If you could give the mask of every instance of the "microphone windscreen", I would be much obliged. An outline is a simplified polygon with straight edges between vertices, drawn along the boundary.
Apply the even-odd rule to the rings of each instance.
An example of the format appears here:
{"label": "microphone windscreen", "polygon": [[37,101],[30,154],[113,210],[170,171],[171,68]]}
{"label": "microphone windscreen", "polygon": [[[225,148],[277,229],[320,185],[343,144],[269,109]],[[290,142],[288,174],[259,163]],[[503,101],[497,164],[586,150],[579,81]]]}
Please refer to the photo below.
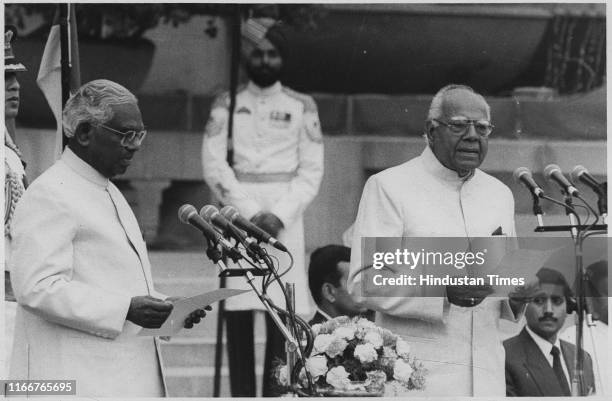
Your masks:
{"label": "microphone windscreen", "polygon": [[576,165],[578,166],[575,166],[570,175],[572,181],[576,182],[580,180],[580,176],[584,173],[588,173],[588,171],[585,167],[581,165]]}
{"label": "microphone windscreen", "polygon": [[552,174],[556,171],[558,171],[561,173],[562,173],[561,169],[558,165],[554,164],[550,164],[545,167],[544,172],[545,177],[550,178]]}
{"label": "microphone windscreen", "polygon": [[201,208],[199,215],[206,220],[210,221],[213,215],[214,215],[220,211],[214,206],[210,205],[206,205]]}
{"label": "microphone windscreen", "polygon": [[514,180],[518,182],[523,175],[525,174],[532,175],[531,171],[526,167],[519,167],[514,171],[513,176]]}
{"label": "microphone windscreen", "polygon": [[239,213],[235,207],[231,206],[228,205],[223,207],[220,212],[222,216],[223,216],[231,222],[233,222],[233,221]]}
{"label": "microphone windscreen", "polygon": [[194,213],[198,214],[197,213],[197,209],[192,205],[188,204],[184,204],[179,208],[178,213],[178,217],[181,222],[187,224],[189,223],[189,217]]}

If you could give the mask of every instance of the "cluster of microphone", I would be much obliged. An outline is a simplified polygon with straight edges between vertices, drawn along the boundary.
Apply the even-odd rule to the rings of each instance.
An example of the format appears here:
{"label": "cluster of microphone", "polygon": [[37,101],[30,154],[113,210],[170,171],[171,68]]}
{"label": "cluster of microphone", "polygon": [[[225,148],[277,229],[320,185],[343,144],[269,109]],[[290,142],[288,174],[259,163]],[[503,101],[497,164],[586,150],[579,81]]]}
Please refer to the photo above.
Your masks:
{"label": "cluster of microphone", "polygon": [[207,239],[215,245],[220,245],[227,250],[233,248],[231,243],[225,238],[233,238],[239,243],[244,244],[250,250],[256,252],[260,249],[258,243],[261,242],[268,244],[286,253],[288,249],[274,237],[239,214],[236,208],[232,206],[226,206],[219,210],[214,205],[206,205],[198,212],[194,206],[189,204],[184,204],[179,208],[178,213],[179,220],[183,223],[191,225],[200,231]]}
{"label": "cluster of microphone", "polygon": [[[544,177],[548,180],[553,181],[561,187],[563,194],[569,197],[576,197],[580,198],[580,193],[574,185],[574,182],[581,182],[593,190],[597,195],[599,199],[598,203],[600,215],[605,218],[607,215],[607,183],[601,183],[594,178],[584,166],[580,165],[575,166],[570,175],[571,181],[567,179],[558,165],[554,164],[550,164],[544,168]],[[524,184],[530,192],[534,199],[535,204],[538,198],[545,198],[551,200],[545,193],[543,189],[539,186],[533,177],[532,173],[527,167],[520,167],[515,170],[513,175],[515,180]]]}
{"label": "cluster of microphone", "polygon": [[[573,184],[564,176],[560,167],[555,164],[550,164],[544,168],[544,175],[546,179],[554,181],[568,194],[572,196],[578,196],[579,192]],[[599,195],[605,194],[605,188],[603,184],[598,182],[583,165],[576,165],[571,173],[571,177],[572,181],[579,181],[590,187]],[[542,198],[546,194],[535,181],[531,171],[525,167],[520,167],[515,170],[513,175],[515,180],[522,182],[530,191],[534,196]]]}

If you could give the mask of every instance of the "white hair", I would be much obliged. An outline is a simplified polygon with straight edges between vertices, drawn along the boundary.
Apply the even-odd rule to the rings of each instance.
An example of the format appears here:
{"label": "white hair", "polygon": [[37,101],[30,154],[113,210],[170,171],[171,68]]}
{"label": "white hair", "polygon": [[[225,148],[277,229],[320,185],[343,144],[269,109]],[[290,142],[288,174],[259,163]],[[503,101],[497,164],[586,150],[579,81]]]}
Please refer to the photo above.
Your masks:
{"label": "white hair", "polygon": [[[483,101],[485,105],[487,114],[490,118],[490,107],[482,95],[474,91],[474,89],[469,86],[461,84],[449,84],[440,89],[434,96],[431,103],[429,108],[427,117],[427,121],[431,121],[435,119],[439,119],[443,116],[442,109],[445,100],[449,92],[455,90],[465,90],[472,93]],[[429,139],[426,131],[423,136],[428,144],[430,144]]]}
{"label": "white hair", "polygon": [[121,85],[111,81],[103,79],[99,79],[87,83],[81,86],[67,101],[63,112],[63,125],[65,134],[68,138],[73,136],[78,126],[83,123],[101,124],[105,123],[113,118],[113,113],[111,105],[126,104],[137,104],[137,99],[130,91]]}

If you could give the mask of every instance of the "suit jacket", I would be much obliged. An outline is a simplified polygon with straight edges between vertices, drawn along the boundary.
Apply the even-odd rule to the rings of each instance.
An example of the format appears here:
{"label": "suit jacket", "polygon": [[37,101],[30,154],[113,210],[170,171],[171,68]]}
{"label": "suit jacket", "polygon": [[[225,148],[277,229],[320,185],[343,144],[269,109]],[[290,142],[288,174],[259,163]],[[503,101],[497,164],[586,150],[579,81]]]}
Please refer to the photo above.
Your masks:
{"label": "suit jacket", "polygon": [[[77,379],[76,395],[89,397],[164,396],[164,390],[157,338],[136,336],[140,327],[126,320],[131,298],[138,295],[161,296],[154,291],[147,251],[136,220],[127,203],[115,186],[67,148],[59,161],[32,183],[17,206],[11,231],[13,235],[12,272],[14,288],[18,306],[10,376],[14,379]],[[110,191],[114,193],[115,204],[111,199]]]}
{"label": "suit jacket", "polygon": [[312,319],[307,323],[311,326],[312,326],[316,324],[320,324],[326,322],[328,319],[322,314],[317,310],[315,314]]}
{"label": "suit jacket", "polygon": [[[553,396],[558,397],[563,395],[554,372],[541,350],[524,328],[518,335],[505,340],[503,344],[506,351],[505,369],[506,373],[506,390],[507,396]],[[573,344],[560,340],[561,349],[570,377],[570,389],[574,374],[574,360],[576,348]],[[591,357],[585,351],[584,378],[587,393],[594,391],[594,380]]]}

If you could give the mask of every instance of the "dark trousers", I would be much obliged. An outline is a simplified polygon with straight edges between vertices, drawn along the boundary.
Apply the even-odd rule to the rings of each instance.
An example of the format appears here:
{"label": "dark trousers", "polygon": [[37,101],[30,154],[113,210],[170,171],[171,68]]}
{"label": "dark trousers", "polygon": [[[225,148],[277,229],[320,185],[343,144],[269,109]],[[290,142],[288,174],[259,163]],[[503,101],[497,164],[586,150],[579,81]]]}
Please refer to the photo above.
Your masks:
{"label": "dark trousers", "polygon": [[[227,329],[227,347],[228,355],[231,393],[233,397],[256,397],[255,373],[254,316],[254,311],[225,311],[224,315]],[[274,385],[273,369],[275,360],[279,359],[285,362],[285,340],[281,333],[266,312],[266,345],[263,378],[263,387],[262,396],[267,397],[273,397],[281,395],[274,390]]]}

